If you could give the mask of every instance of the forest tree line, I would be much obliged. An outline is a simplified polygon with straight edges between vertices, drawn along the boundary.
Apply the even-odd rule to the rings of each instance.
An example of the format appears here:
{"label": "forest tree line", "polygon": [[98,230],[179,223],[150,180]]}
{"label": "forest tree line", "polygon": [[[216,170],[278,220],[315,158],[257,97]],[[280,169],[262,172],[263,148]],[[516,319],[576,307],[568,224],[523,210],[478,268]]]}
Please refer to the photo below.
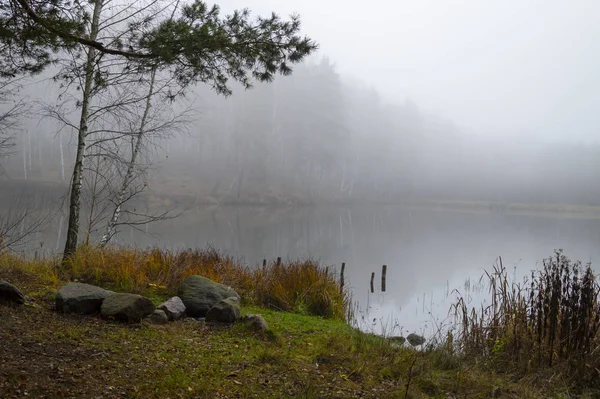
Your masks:
{"label": "forest tree line", "polygon": [[250,91],[236,90],[231,98],[218,97],[206,90],[199,93],[197,119],[189,134],[167,144],[169,158],[162,158],[153,182],[178,188],[182,192],[197,192],[203,197],[238,199],[275,196],[308,200],[366,200],[392,203],[419,199],[599,205],[600,160],[598,144],[557,143],[497,137],[489,138],[484,133],[468,134],[450,121],[423,111],[411,100],[398,103],[388,101],[374,88],[345,80],[326,57],[319,61],[307,62],[298,67],[293,76],[283,78],[270,85],[259,85]]}
{"label": "forest tree line", "polygon": [[[283,77],[271,84],[260,84],[250,90],[235,86],[231,97],[218,96],[205,86],[198,86],[189,97],[195,100],[187,119],[194,120],[175,136],[158,142],[149,162],[155,165],[149,173],[151,192],[198,199],[227,199],[233,202],[260,199],[295,199],[305,201],[343,201],[362,200],[392,202],[423,199],[599,205],[600,158],[596,155],[600,149],[597,144],[573,144],[487,138],[483,135],[468,135],[450,121],[420,110],[417,104],[408,100],[398,104],[387,101],[373,88],[345,80],[327,58],[306,62],[298,66],[293,76]],[[72,137],[44,125],[20,132],[12,157],[2,160],[7,178],[64,181],[64,163],[69,164],[73,153]],[[171,112],[177,113],[185,108],[179,103],[173,103]]]}

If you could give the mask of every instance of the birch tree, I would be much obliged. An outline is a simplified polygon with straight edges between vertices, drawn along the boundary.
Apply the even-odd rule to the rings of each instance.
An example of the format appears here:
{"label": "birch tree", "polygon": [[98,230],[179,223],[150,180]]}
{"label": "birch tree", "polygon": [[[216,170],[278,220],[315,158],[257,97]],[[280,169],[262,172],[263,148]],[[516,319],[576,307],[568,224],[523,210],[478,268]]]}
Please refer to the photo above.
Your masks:
{"label": "birch tree", "polygon": [[[157,78],[157,69],[155,65],[151,70],[149,79],[148,90],[144,103],[143,113],[140,120],[139,128],[131,138],[131,153],[130,158],[126,164],[126,170],[119,189],[115,197],[112,213],[107,223],[106,230],[100,242],[100,246],[105,246],[117,232],[117,228],[125,204],[146,188],[147,184],[145,180],[140,190],[132,184],[136,177],[135,172],[138,165],[138,160],[149,123],[150,115],[156,90],[155,86]],[[160,220],[166,217],[165,213],[148,217],[146,216],[145,220],[137,221],[146,224],[152,221]],[[177,0],[173,9],[171,16],[171,21],[178,8],[180,0]],[[132,225],[133,222],[127,220],[128,225]]]}
{"label": "birch tree", "polygon": [[[72,4],[56,0],[51,3],[24,0],[0,1],[0,21],[5,24],[7,30],[0,35],[0,44],[5,51],[0,60],[0,66],[14,66],[4,71],[8,74],[39,72],[52,62],[55,50],[67,50],[75,58],[84,52],[85,56],[83,79],[76,73],[66,73],[60,78],[78,84],[81,92],[79,124],[71,126],[77,131],[77,147],[70,191],[69,219],[64,254],[65,259],[71,256],[77,247],[81,206],[81,193],[86,144],[89,134],[90,103],[97,94],[94,85],[100,91],[115,84],[111,71],[118,70],[142,73],[151,67],[171,77],[179,87],[167,94],[173,99],[191,85],[199,82],[209,84],[218,94],[231,95],[230,80],[240,82],[244,88],[251,88],[254,80],[271,82],[277,72],[286,75],[292,72],[291,65],[301,61],[316,49],[316,44],[309,38],[300,36],[300,19],[295,14],[287,22],[275,14],[265,18],[252,18],[248,10],[237,11],[223,18],[217,5],[210,7],[198,0],[184,6],[175,17],[164,18],[158,0],[142,4],[127,1],[122,8],[127,11],[113,13],[108,19],[102,20],[103,7],[112,0],[91,1],[92,10],[78,2]],[[103,67],[108,62],[113,68]],[[102,35],[103,29],[110,34]]]}
{"label": "birch tree", "polygon": [[137,160],[142,146],[142,142],[152,104],[152,100],[154,93],[154,88],[157,70],[154,68],[151,73],[148,94],[146,98],[144,111],[141,120],[139,130],[133,139],[131,157],[127,165],[127,169],[123,178],[121,186],[117,194],[114,209],[107,225],[106,231],[101,240],[101,246],[106,245],[111,238],[115,235],[117,224],[121,215],[121,211],[126,199],[126,194],[134,177],[134,172]]}
{"label": "birch tree", "polygon": [[[71,187],[69,203],[69,214],[66,243],[64,253],[65,258],[73,254],[77,246],[78,242],[79,222],[81,202],[81,191],[83,175],[84,159],[84,154],[86,143],[86,137],[88,133],[89,104],[91,99],[95,65],[96,63],[96,47],[89,47],[87,50],[87,57],[85,65],[85,75],[81,103],[81,112],[77,135],[77,146],[74,167],[71,182]],[[89,40],[96,41],[100,27],[100,17],[104,0],[96,0],[94,3],[93,13],[89,33]]]}
{"label": "birch tree", "polygon": [[[176,112],[172,110],[172,103],[163,96],[170,82],[157,77],[157,71],[153,68],[147,80],[144,76],[140,81],[139,87],[130,87],[127,91],[132,92],[137,89],[144,94],[139,96],[140,101],[124,105],[129,111],[124,114],[120,112],[120,118],[112,123],[110,131],[87,146],[92,153],[86,154],[93,166],[87,169],[89,207],[88,240],[92,224],[105,223],[105,231],[100,242],[101,247],[106,245],[118,231],[119,227],[125,225],[136,227],[173,217],[168,211],[151,212],[141,209],[141,201],[134,201],[148,188],[148,174],[153,162],[154,148],[160,148],[160,143],[168,141],[171,137],[182,134],[190,123],[187,110]],[[122,107],[112,107],[122,112]],[[134,202],[133,206],[126,206]]]}

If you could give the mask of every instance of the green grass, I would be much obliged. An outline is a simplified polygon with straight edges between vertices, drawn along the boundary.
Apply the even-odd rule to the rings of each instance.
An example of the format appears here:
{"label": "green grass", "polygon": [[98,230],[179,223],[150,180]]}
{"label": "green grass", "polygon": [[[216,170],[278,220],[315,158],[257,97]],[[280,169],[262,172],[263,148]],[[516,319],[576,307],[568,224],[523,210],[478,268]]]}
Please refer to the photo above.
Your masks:
{"label": "green grass", "polygon": [[[0,258],[0,277],[18,285],[38,306],[0,307],[0,397],[60,398],[64,397],[121,398],[381,398],[545,398],[594,397],[589,391],[574,391],[571,383],[553,369],[521,375],[507,370],[500,372],[478,363],[478,359],[455,354],[441,346],[420,351],[392,345],[383,337],[357,331],[340,318],[310,315],[307,311],[279,311],[253,301],[245,301],[243,313],[261,313],[271,328],[266,334],[246,330],[242,324],[201,326],[195,322],[181,321],[159,326],[142,323],[130,325],[106,321],[99,318],[57,314],[51,309],[53,304],[52,292],[66,282],[54,272],[54,263],[50,261],[27,262]],[[170,288],[157,285],[145,288],[144,294],[153,294],[156,302],[170,293]],[[104,280],[105,288],[115,281]]]}
{"label": "green grass", "polygon": [[[69,317],[28,308],[16,309],[3,308],[0,315],[7,322],[0,327],[0,337],[5,344],[0,351],[4,366],[0,372],[0,395],[10,397],[17,392],[26,392],[32,397],[53,396],[93,397],[114,394],[120,397],[143,398],[215,398],[244,398],[248,397],[275,398],[369,397],[384,398],[404,397],[406,377],[411,358],[419,355],[412,350],[391,348],[383,339],[356,332],[342,322],[251,307],[245,311],[262,313],[273,331],[269,334],[253,334],[237,324],[230,328],[213,326],[203,329],[190,322],[177,322],[164,326],[112,324],[95,318]],[[475,385],[483,398],[489,389],[466,378],[462,387],[454,380],[452,371],[446,372],[431,369],[423,358],[418,364],[418,374],[409,390],[409,398],[444,397],[446,391],[456,389],[470,392]]]}

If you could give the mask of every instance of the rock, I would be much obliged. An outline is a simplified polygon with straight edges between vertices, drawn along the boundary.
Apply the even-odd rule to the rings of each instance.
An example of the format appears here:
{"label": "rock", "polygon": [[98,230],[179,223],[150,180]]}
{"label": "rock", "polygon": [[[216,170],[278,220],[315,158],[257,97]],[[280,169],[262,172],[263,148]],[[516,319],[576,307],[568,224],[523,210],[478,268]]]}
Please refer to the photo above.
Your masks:
{"label": "rock", "polygon": [[211,307],[207,313],[206,318],[207,321],[216,321],[226,323],[232,323],[239,319],[241,312],[239,302],[236,298],[228,298],[218,302],[212,307]]}
{"label": "rock", "polygon": [[418,346],[424,344],[426,340],[425,338],[419,335],[412,333],[408,335],[406,339],[409,343],[411,345],[414,347],[414,346]]}
{"label": "rock", "polygon": [[183,302],[186,308],[186,312],[188,316],[197,317],[205,317],[211,308],[220,301],[232,297],[239,299],[239,295],[230,287],[215,282],[199,275],[192,275],[185,279],[180,285],[178,291],[178,295]]}
{"label": "rock", "polygon": [[160,325],[168,323],[169,319],[167,315],[163,310],[159,309],[155,309],[153,313],[150,316],[150,321],[154,324],[158,324]]}
{"label": "rock", "polygon": [[100,313],[102,302],[110,295],[115,293],[93,285],[83,283],[71,282],[63,286],[56,295],[56,309],[61,312],[65,313],[86,314]]}
{"label": "rock", "polygon": [[117,293],[107,297],[102,304],[101,309],[101,316],[108,318],[112,317],[118,320],[129,322],[139,322],[145,317],[153,313],[155,308],[151,300],[140,295],[124,293]]}
{"label": "rock", "polygon": [[241,318],[241,320],[248,329],[256,331],[265,331],[269,330],[268,324],[267,324],[262,315],[258,314],[249,314]]}
{"label": "rock", "polygon": [[12,304],[25,304],[25,297],[19,289],[13,285],[4,280],[0,280],[0,302]]}
{"label": "rock", "polygon": [[186,307],[180,297],[174,296],[161,304],[156,308],[163,311],[168,317],[168,319],[173,321],[178,320],[184,317],[186,312]]}

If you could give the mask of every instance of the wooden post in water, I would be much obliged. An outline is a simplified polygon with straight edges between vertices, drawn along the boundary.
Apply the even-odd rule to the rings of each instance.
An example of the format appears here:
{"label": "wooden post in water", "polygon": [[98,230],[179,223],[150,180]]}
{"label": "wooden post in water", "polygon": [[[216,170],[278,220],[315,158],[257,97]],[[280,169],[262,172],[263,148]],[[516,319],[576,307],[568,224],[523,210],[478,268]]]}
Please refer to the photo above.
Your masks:
{"label": "wooden post in water", "polygon": [[277,260],[277,266],[281,266],[281,257],[278,257]]}
{"label": "wooden post in water", "polygon": [[265,268],[267,264],[267,260],[265,259],[263,259],[263,268]]}
{"label": "wooden post in water", "polygon": [[345,262],[343,262],[341,266],[340,283],[340,292],[343,293],[344,285],[345,281],[344,283],[345,264]]}
{"label": "wooden post in water", "polygon": [[381,286],[381,291],[384,292],[386,291],[386,281],[387,265],[383,265],[382,267]]}
{"label": "wooden post in water", "polygon": [[375,272],[372,272],[371,276],[370,285],[371,293],[374,293],[374,284]]}

